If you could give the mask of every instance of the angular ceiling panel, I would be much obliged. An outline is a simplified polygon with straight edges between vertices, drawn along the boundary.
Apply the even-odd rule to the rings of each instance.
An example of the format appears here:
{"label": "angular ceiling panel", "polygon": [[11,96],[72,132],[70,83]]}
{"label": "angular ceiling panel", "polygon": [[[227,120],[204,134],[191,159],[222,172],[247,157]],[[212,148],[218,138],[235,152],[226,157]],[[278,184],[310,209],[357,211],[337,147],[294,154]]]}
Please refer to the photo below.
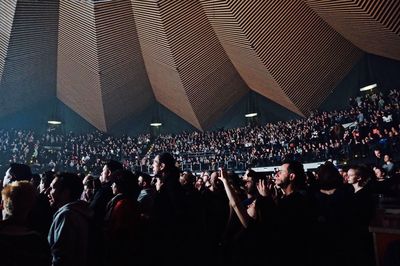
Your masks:
{"label": "angular ceiling panel", "polygon": [[[200,4],[197,0],[190,0],[183,2],[171,0],[159,1],[138,1],[132,1],[140,41],[147,70],[154,93],[158,101],[200,130],[210,127],[224,111],[238,101],[247,92],[247,87],[235,70],[218,41],[204,13]],[[216,100],[219,104],[213,104]]]}
{"label": "angular ceiling panel", "polygon": [[0,92],[1,96],[0,105],[0,112],[1,116],[7,115],[17,111],[24,107],[33,105],[42,100],[55,96],[54,87],[56,76],[57,27],[58,23],[58,2],[54,1],[18,0],[6,0],[0,2]]}
{"label": "angular ceiling panel", "polygon": [[400,60],[400,1],[396,0],[358,0],[360,1],[348,0],[335,1],[327,0],[304,0],[309,6],[334,29],[355,45],[366,52],[398,60]]}
{"label": "angular ceiling panel", "polygon": [[144,110],[153,101],[153,96],[144,66],[138,41],[130,0],[121,0],[119,1],[100,1],[96,2],[76,1],[62,1],[60,11],[60,19],[58,61],[58,78],[57,95],[65,103],[99,129],[106,131],[120,121]]}
{"label": "angular ceiling panel", "polygon": [[241,0],[243,1],[200,0],[213,27],[226,52],[238,71],[249,86],[252,89],[300,115],[308,115],[309,111],[318,107],[362,55],[360,51],[331,28],[308,7],[302,0],[284,1],[277,0],[263,1]]}
{"label": "angular ceiling panel", "polygon": [[94,126],[103,131],[108,131],[125,119],[140,115],[156,100],[173,112],[200,130],[208,129],[251,89],[299,115],[307,116],[309,111],[317,108],[366,52],[394,59],[400,60],[400,1],[360,0],[293,0],[289,1],[275,0],[262,1],[246,0],[95,0],[91,1],[27,0],[1,0],[0,8],[0,116],[8,115],[44,99],[57,97]]}

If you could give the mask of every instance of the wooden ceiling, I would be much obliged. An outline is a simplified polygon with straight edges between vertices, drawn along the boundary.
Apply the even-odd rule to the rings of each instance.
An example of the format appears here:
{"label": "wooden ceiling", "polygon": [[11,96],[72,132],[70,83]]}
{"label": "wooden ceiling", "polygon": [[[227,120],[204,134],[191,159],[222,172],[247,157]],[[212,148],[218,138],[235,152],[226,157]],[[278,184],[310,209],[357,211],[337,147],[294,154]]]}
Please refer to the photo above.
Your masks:
{"label": "wooden ceiling", "polygon": [[317,108],[366,52],[394,59],[400,61],[400,1],[361,0],[357,1],[343,0],[334,1],[326,0],[257,1],[251,0],[110,0],[95,1],[2,0],[0,6],[0,116],[7,115],[47,97],[57,97],[72,109],[100,130],[107,131],[123,119],[137,115],[157,101],[200,130],[208,129],[231,107],[235,105],[249,90],[253,90],[302,116],[307,116],[310,110]]}

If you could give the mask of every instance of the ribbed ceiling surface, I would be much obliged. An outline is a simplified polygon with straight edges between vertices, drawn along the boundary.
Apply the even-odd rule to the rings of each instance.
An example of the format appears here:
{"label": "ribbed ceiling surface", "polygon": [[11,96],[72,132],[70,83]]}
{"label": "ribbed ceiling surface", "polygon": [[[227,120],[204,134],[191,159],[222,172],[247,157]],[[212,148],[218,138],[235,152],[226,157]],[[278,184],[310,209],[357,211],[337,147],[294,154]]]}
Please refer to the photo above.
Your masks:
{"label": "ribbed ceiling surface", "polygon": [[338,1],[324,0],[306,0],[307,4],[334,29],[355,45],[366,52],[386,57],[400,61],[400,0],[360,0],[356,1],[352,0],[342,0]]}
{"label": "ribbed ceiling surface", "polygon": [[362,54],[359,50],[330,27],[320,18],[301,0],[281,1],[263,1],[243,0],[239,1],[201,0],[203,5],[219,39],[239,72],[250,88],[291,110],[301,115],[307,115],[310,110],[316,108],[329,94],[334,87],[348,72]]}
{"label": "ribbed ceiling surface", "polygon": [[26,1],[4,0],[0,2],[0,115],[3,116],[15,112],[28,105],[34,104],[42,100],[55,95],[56,71],[57,28],[58,22],[58,1]]}
{"label": "ribbed ceiling surface", "polygon": [[308,115],[309,111],[318,107],[361,57],[366,52],[400,60],[400,42],[399,1],[362,0],[358,1],[298,0],[285,1],[279,0],[260,1],[248,0],[136,0],[71,1],[2,0],[0,6],[0,115],[6,115],[46,97],[57,94],[58,98],[97,128],[106,131],[122,120],[139,114],[156,100],[197,128],[203,130],[209,127],[251,89],[300,115]]}
{"label": "ribbed ceiling surface", "polygon": [[232,65],[215,35],[199,2],[195,0],[178,1],[174,0],[158,1],[133,1],[133,9],[138,29],[138,33],[148,74],[157,100],[165,106],[199,129],[210,127],[223,111],[238,101],[248,91],[246,86]]}
{"label": "ribbed ceiling surface", "polygon": [[60,8],[59,42],[58,57],[58,77],[57,94],[60,99],[87,120],[101,130],[106,131],[116,123],[126,118],[142,111],[149,105],[153,97],[144,66],[136,31],[132,8],[130,0],[121,0],[119,1],[100,1],[96,2],[80,1],[61,1]]}

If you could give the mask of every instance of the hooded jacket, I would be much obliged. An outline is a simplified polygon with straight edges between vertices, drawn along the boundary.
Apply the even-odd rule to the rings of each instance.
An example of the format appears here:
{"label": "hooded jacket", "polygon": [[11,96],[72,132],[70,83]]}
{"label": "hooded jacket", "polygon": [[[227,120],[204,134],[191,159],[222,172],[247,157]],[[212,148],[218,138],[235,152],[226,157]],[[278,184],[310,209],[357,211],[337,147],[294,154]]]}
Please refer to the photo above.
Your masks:
{"label": "hooded jacket", "polygon": [[88,265],[89,244],[90,232],[90,220],[92,219],[93,213],[89,208],[86,202],[79,200],[67,204],[62,207],[54,214],[53,221],[49,232],[48,239],[50,245],[52,256],[52,265],[70,265],[81,266]]}

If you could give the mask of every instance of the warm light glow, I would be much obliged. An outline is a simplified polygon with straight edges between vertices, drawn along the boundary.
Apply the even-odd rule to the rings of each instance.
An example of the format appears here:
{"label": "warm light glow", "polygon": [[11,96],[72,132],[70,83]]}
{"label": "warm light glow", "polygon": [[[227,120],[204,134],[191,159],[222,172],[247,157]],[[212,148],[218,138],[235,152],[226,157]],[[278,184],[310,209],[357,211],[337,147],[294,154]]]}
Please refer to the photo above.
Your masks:
{"label": "warm light glow", "polygon": [[50,120],[49,119],[48,124],[55,125],[59,125],[63,123],[60,121],[54,120]]}
{"label": "warm light glow", "polygon": [[375,84],[368,85],[364,87],[360,88],[360,91],[365,91],[372,90],[372,89],[377,87],[377,83],[373,83]]}
{"label": "warm light glow", "polygon": [[255,117],[259,114],[257,113],[247,113],[249,114],[245,114],[246,119],[247,118]]}
{"label": "warm light glow", "polygon": [[153,122],[155,123],[151,123],[150,126],[157,127],[162,126],[162,123],[158,122]]}

